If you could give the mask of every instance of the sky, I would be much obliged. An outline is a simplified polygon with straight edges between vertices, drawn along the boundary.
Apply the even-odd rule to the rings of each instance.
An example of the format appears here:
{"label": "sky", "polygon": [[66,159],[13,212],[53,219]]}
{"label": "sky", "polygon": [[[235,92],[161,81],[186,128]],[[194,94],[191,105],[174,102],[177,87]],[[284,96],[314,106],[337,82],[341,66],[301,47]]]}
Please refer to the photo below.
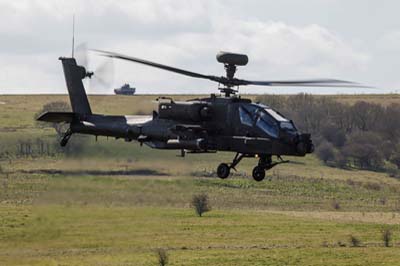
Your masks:
{"label": "sky", "polygon": [[[327,94],[344,93],[398,93],[400,89],[400,20],[398,16],[400,2],[393,0],[278,0],[201,0],[68,0],[0,0],[0,87],[0,94],[67,93],[59,56],[71,56],[72,19],[75,14],[75,36],[77,60],[83,62],[81,44],[86,43],[89,48],[112,51],[146,59],[204,74],[224,75],[223,65],[216,61],[215,56],[220,51],[244,53],[249,56],[248,66],[239,67],[236,76],[243,79],[270,80],[318,78],[335,78],[353,81],[376,87],[372,89],[362,88],[290,88],[246,86],[239,90],[243,93],[297,93],[301,92]],[[105,94],[113,92],[113,88],[128,83],[137,88],[137,92],[142,94],[210,93],[217,92],[217,84],[210,81],[195,79],[133,63],[114,60],[114,81],[107,86],[92,82],[85,82],[89,94]],[[89,56],[89,69],[95,71],[107,60],[91,52]]]}

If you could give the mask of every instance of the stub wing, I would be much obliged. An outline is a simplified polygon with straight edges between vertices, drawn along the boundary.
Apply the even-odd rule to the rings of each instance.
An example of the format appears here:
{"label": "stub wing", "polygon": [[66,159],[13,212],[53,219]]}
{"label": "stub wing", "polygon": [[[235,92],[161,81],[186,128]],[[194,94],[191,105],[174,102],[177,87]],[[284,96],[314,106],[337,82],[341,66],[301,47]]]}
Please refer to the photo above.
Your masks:
{"label": "stub wing", "polygon": [[77,114],[72,112],[46,112],[42,114],[36,119],[39,121],[47,122],[58,123],[63,122],[72,123],[73,120],[77,118]]}

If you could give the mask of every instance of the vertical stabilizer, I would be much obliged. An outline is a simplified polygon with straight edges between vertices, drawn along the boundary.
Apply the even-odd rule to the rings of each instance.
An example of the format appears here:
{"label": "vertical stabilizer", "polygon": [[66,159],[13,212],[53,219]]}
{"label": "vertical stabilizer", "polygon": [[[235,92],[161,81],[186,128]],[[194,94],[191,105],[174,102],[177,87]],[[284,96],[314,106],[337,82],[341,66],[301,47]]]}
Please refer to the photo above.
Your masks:
{"label": "vertical stabilizer", "polygon": [[86,77],[91,77],[92,73],[87,72],[85,68],[81,66],[77,65],[75,58],[59,58],[62,62],[64,74],[68,91],[73,112],[81,114],[90,114],[92,113],[82,80]]}

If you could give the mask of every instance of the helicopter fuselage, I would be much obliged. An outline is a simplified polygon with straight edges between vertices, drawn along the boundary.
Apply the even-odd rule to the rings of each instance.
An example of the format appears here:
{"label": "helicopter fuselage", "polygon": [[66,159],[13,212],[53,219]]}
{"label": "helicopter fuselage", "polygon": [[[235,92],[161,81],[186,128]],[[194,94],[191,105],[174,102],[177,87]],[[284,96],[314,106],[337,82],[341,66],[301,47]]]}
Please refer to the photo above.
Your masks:
{"label": "helicopter fuselage", "polygon": [[[194,77],[206,78],[221,82],[226,86],[220,91],[226,94],[219,97],[213,94],[209,97],[184,101],[175,101],[170,98],[159,98],[158,109],[149,116],[122,116],[93,114],[82,82],[84,78],[90,77],[95,73],[86,71],[84,67],[77,64],[74,58],[61,58],[69,96],[73,112],[47,112],[41,115],[37,120],[55,123],[63,122],[70,124],[69,128],[60,142],[61,146],[66,146],[73,133],[88,134],[98,136],[107,136],[124,139],[128,141],[136,140],[141,143],[157,149],[181,150],[183,156],[185,152],[194,153],[205,153],[221,151],[235,152],[236,156],[230,164],[222,163],[218,166],[217,175],[221,178],[227,178],[232,170],[245,157],[259,157],[259,163],[253,170],[253,178],[257,181],[263,180],[265,176],[265,171],[284,161],[279,157],[283,155],[304,156],[314,150],[310,134],[301,134],[296,128],[293,122],[268,106],[254,103],[250,100],[236,96],[232,86],[237,83],[246,83],[250,81],[234,79],[232,75],[235,69],[233,65],[242,65],[248,62],[246,56],[223,53],[217,58],[230,64],[225,65],[228,74],[226,78],[218,78],[214,76],[206,76],[134,58],[129,59]],[[272,155],[277,155],[281,162],[272,162]],[[117,58],[126,58],[116,54]]]}
{"label": "helicopter fuselage", "polygon": [[152,116],[123,116],[87,115],[75,120],[71,125],[72,132],[122,138],[128,141],[136,140],[153,148],[164,149],[179,149],[194,153],[224,151],[233,151],[251,156],[262,155],[282,155],[303,156],[308,153],[312,152],[313,147],[309,134],[300,134],[292,122],[279,113],[264,105],[251,103],[250,99],[242,99],[238,97],[225,98],[213,96],[209,98],[191,100],[186,102],[176,102],[171,99],[167,100],[161,100],[158,107],[158,112],[154,112]]}

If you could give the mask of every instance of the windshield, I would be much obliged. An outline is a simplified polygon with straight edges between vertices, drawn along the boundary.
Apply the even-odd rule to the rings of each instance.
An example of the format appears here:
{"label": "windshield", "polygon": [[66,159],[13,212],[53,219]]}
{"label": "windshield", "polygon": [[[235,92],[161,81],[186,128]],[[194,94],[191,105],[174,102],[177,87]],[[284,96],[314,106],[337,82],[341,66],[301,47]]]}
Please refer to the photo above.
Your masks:
{"label": "windshield", "polygon": [[278,137],[279,132],[276,121],[274,119],[264,112],[260,111],[262,112],[259,112],[256,124],[257,126],[269,135],[276,138]]}
{"label": "windshield", "polygon": [[239,112],[241,123],[252,127],[256,119],[256,115],[258,108],[254,105],[247,105],[243,106],[240,106],[239,108]]}
{"label": "windshield", "polygon": [[295,131],[295,129],[292,123],[293,122],[288,121],[290,122],[281,122],[280,125],[281,128],[287,130],[291,131]]}
{"label": "windshield", "polygon": [[248,104],[244,104],[239,107],[239,114],[241,123],[250,127],[255,126],[259,128],[270,136],[278,138],[279,134],[279,128],[280,128],[286,131],[296,131],[296,130],[292,122],[276,111],[264,105]]}
{"label": "windshield", "polygon": [[243,105],[239,107],[239,114],[241,123],[248,126],[254,126],[254,125],[269,135],[269,136],[277,138],[279,134],[278,124],[275,118],[266,112],[264,108],[253,104],[249,104],[247,105]]}

